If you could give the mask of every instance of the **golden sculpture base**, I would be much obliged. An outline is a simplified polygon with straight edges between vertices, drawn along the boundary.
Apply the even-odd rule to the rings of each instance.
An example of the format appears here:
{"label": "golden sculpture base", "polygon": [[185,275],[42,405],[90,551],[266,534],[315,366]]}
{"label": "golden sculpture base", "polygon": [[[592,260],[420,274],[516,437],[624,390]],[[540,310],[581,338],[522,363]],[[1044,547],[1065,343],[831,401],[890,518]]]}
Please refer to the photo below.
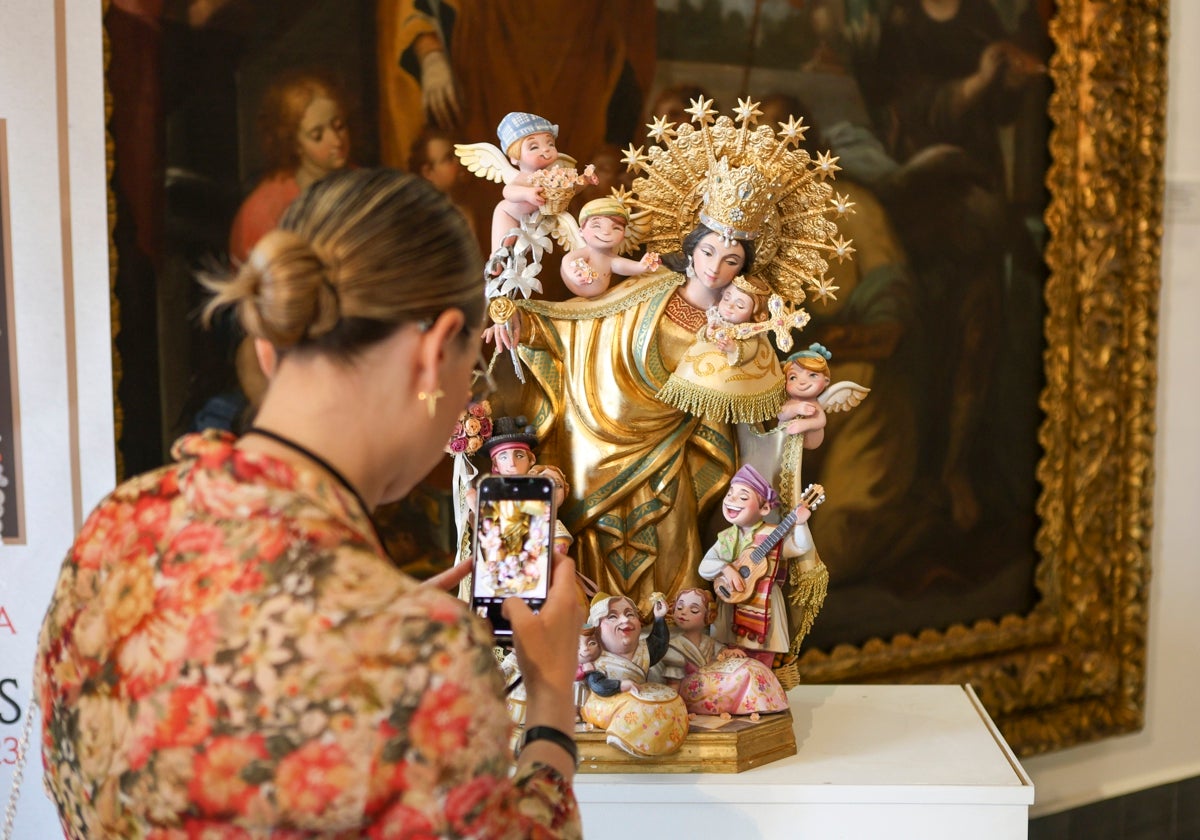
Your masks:
{"label": "golden sculpture base", "polygon": [[638,758],[606,743],[604,731],[586,729],[584,724],[578,724],[575,738],[579,748],[581,762],[579,773],[737,773],[796,754],[797,750],[790,710],[762,716],[757,722],[740,716],[725,722],[716,717],[700,716],[693,719],[688,736],[680,750],[673,754],[651,758]]}

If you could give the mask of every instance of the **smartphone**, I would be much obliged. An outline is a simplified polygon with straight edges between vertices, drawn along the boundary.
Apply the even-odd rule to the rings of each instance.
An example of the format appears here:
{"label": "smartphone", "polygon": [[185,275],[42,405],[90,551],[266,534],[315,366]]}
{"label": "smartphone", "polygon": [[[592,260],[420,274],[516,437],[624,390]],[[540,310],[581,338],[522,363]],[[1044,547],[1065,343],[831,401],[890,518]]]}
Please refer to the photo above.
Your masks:
{"label": "smartphone", "polygon": [[524,599],[535,612],[545,603],[550,582],[556,516],[553,481],[543,476],[487,476],[478,484],[475,529],[471,608],[480,616],[490,621],[495,637],[500,641],[511,640],[513,630],[500,612],[504,599],[515,595]]}

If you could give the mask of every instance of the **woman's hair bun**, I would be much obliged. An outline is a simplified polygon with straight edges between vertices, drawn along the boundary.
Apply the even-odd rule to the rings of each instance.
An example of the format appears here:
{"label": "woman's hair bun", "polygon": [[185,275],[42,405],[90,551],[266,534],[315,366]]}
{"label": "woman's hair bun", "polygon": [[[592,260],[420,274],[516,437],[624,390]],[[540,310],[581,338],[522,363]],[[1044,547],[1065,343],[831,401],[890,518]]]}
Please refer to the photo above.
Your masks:
{"label": "woman's hair bun", "polygon": [[228,303],[236,304],[242,325],[251,336],[265,339],[280,349],[288,348],[306,339],[316,339],[334,329],[340,317],[338,293],[329,266],[302,236],[292,231],[276,229],[264,235],[254,247],[227,291],[240,290],[239,300],[227,299]]}

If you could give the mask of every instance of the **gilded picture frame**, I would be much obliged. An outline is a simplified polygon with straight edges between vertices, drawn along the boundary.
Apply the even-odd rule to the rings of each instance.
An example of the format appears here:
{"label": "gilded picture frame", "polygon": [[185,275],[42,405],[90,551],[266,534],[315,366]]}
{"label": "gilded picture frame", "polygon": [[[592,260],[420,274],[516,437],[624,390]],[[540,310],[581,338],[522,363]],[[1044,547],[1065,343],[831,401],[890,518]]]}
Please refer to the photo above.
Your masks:
{"label": "gilded picture frame", "polygon": [[[1030,612],[822,650],[809,649],[800,659],[801,679],[811,683],[971,683],[1017,754],[1027,756],[1135,730],[1143,723],[1156,373],[1156,332],[1164,182],[1163,178],[1167,3],[1126,0],[1059,0],[1050,31],[1056,48],[1050,67],[1054,90],[1049,107],[1052,162],[1046,178],[1049,188],[1044,376],[1040,446],[1036,585],[1040,598]],[[119,384],[124,364],[114,342],[114,374]],[[119,335],[121,321],[114,284],[113,333]],[[122,436],[123,405],[115,404],[118,440]],[[115,282],[118,257],[115,243],[109,254]],[[115,156],[110,138],[108,152],[111,175]]]}
{"label": "gilded picture frame", "polygon": [[806,682],[971,683],[1015,752],[1027,756],[1140,729],[1144,719],[1148,582],[1153,468],[1157,325],[1162,228],[1167,24],[1167,2],[1060,0],[1050,31],[1057,50],[1052,62],[1050,202],[1046,217],[1050,238],[1047,250],[1045,386],[1039,403],[1046,415],[1038,436],[1044,451],[1037,473],[1040,482],[1037,585],[1042,600],[1027,614],[821,651],[808,651],[800,665]]}

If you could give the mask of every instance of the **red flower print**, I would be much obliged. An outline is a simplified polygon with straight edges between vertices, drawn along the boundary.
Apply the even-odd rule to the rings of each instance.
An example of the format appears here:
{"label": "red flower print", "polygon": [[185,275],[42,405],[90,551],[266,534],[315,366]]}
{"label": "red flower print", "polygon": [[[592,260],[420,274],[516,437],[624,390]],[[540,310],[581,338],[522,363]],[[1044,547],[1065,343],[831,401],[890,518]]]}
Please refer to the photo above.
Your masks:
{"label": "red flower print", "polygon": [[415,748],[428,756],[448,756],[466,747],[471,713],[471,701],[457,684],[445,683],[425,693],[410,722],[410,737]]}
{"label": "red flower print", "polygon": [[366,836],[372,840],[436,840],[443,835],[435,826],[427,814],[410,806],[397,802],[385,811],[368,829]]}
{"label": "red flower print", "polygon": [[341,745],[310,742],[280,760],[276,775],[278,803],[283,811],[296,814],[320,815],[341,794],[351,785],[353,774],[353,769]]}
{"label": "red flower print", "polygon": [[487,818],[489,814],[494,814],[500,809],[496,803],[489,804],[490,799],[497,788],[499,780],[491,776],[481,775],[449,791],[446,800],[446,816],[455,831],[464,835],[477,836],[494,836],[489,832],[481,832],[479,821]]}
{"label": "red flower print", "polygon": [[262,735],[251,735],[243,738],[220,737],[213,740],[204,751],[197,755],[194,775],[189,786],[189,797],[201,811],[213,816],[234,815],[242,812],[251,798],[258,794],[258,787],[244,781],[240,773],[252,762],[266,759],[268,755]]}
{"label": "red flower print", "polygon": [[215,704],[211,697],[206,696],[204,686],[183,686],[172,691],[155,729],[155,739],[159,747],[180,746],[193,746],[205,740],[210,733],[215,713]]}

